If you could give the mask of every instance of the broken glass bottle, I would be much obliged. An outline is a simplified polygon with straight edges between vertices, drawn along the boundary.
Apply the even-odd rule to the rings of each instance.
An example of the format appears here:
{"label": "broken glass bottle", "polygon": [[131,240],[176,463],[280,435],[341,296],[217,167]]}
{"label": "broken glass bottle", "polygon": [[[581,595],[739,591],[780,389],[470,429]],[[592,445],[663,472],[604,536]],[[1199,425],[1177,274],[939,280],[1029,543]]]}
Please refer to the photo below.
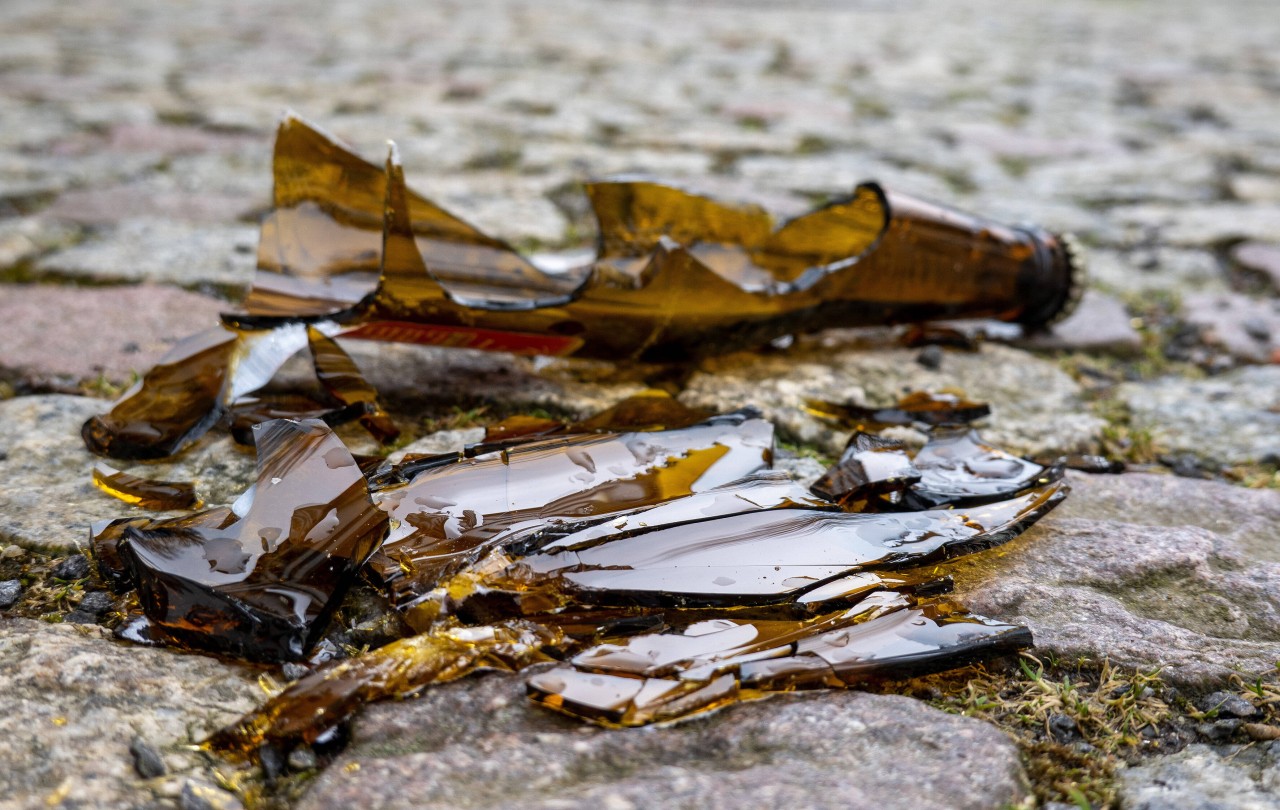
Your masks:
{"label": "broken glass bottle", "polygon": [[655,182],[623,180],[587,184],[587,193],[600,228],[595,261],[566,271],[544,269],[408,189],[395,147],[383,167],[367,162],[297,116],[286,116],[278,130],[274,162],[275,208],[263,228],[257,277],[243,316],[228,319],[242,327],[321,317],[342,322],[354,337],[532,353],[671,361],[761,344],[781,335],[844,326],[913,322],[941,318],[994,317],[1038,328],[1065,314],[1079,297],[1083,269],[1072,240],[1039,229],[1008,227],[910,198],[869,183],[818,210],[780,224],[759,207],[724,203]]}
{"label": "broken glass bottle", "polygon": [[[1012,228],[921,202],[874,183],[814,211],[779,224],[760,207],[724,203],[651,181],[600,181],[586,186],[599,226],[596,258],[574,269],[542,268],[407,188],[399,156],[393,145],[383,167],[362,160],[334,139],[295,116],[286,116],[277,131],[274,208],[262,225],[257,274],[243,313],[225,315],[223,329],[201,334],[175,349],[108,413],[85,424],[85,444],[94,452],[123,459],[172,456],[259,387],[309,333],[318,373],[332,399],[362,409],[359,418],[378,439],[389,440],[396,430],[332,338],[338,336],[521,353],[672,362],[749,347],[791,334],[834,327],[992,316],[1037,329],[1070,311],[1081,294],[1084,267],[1070,238],[1033,228]],[[349,417],[356,411],[334,412],[330,421]]]}
{"label": "broken glass bottle", "polygon": [[[420,634],[353,658],[323,665],[210,741],[209,746],[236,755],[314,740],[364,702],[413,692],[479,668],[512,668],[571,654],[568,665],[532,676],[529,695],[549,707],[610,726],[663,722],[778,691],[853,684],[878,675],[926,671],[1023,648],[1031,642],[1026,629],[970,616],[954,606],[931,600],[950,587],[937,577],[937,562],[1005,543],[1065,498],[1066,484],[1048,480],[1008,498],[963,508],[871,514],[849,513],[801,488],[785,474],[768,472],[769,425],[740,413],[672,431],[564,436],[473,459],[458,453],[372,495],[421,555],[421,567],[392,565],[391,555],[376,570]],[[671,472],[673,486],[654,488],[645,471]],[[952,480],[981,475],[961,466],[952,471]],[[695,455],[708,444],[719,451],[701,461]]]}

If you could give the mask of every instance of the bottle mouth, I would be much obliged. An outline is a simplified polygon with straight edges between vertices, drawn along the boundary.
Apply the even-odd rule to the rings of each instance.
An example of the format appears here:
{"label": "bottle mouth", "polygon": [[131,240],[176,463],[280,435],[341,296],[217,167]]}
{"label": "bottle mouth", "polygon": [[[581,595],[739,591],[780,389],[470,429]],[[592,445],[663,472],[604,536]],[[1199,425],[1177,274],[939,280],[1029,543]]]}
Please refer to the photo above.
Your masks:
{"label": "bottle mouth", "polygon": [[1034,269],[1024,276],[1023,300],[1029,303],[1017,321],[1029,331],[1043,330],[1069,317],[1077,308],[1087,284],[1087,260],[1082,246],[1073,234],[1057,234],[1034,227],[1026,231],[1035,247]]}

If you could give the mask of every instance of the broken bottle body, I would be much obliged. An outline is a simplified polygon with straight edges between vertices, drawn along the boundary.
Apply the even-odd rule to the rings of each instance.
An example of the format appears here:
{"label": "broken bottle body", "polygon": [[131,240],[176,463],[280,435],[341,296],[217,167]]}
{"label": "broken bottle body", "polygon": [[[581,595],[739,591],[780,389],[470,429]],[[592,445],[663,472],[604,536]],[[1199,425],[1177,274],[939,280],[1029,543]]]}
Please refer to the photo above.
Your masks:
{"label": "broken bottle body", "polygon": [[300,119],[287,117],[279,128],[275,154],[275,209],[263,226],[258,274],[242,315],[228,319],[239,326],[261,326],[297,318],[332,318],[353,337],[553,355],[671,361],[759,345],[781,336],[824,329],[972,317],[997,318],[1039,328],[1068,312],[1080,292],[1081,269],[1071,240],[1037,228],[1010,227],[937,206],[870,183],[808,214],[780,223],[758,206],[720,202],[660,183],[623,179],[585,185],[599,228],[595,260],[575,268],[543,267],[407,189],[394,147],[385,168],[365,161]]}

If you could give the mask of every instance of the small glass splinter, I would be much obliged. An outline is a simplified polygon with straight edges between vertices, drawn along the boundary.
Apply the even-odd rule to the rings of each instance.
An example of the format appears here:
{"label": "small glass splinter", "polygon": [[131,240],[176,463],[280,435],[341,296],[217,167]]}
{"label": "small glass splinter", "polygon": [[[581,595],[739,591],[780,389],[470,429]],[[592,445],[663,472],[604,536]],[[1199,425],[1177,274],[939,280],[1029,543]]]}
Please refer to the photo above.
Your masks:
{"label": "small glass splinter", "polygon": [[100,462],[94,465],[92,473],[93,483],[98,489],[123,501],[148,509],[159,511],[200,508],[201,502],[192,483],[185,482],[167,482],[150,480],[116,470]]}
{"label": "small glass splinter", "polygon": [[910,425],[917,424],[931,426],[967,424],[991,415],[988,404],[968,401],[956,395],[917,391],[904,396],[893,407],[873,408],[810,399],[806,404],[806,410],[813,415],[861,430],[868,429],[873,430],[896,425]]}
{"label": "small glass splinter", "polygon": [[300,659],[309,649],[339,597],[351,583],[356,572],[385,536],[388,518],[371,502],[362,472],[340,440],[319,420],[301,421],[279,420],[257,427],[258,483],[234,508],[240,518],[226,526],[155,524],[145,526],[125,525],[114,551],[137,587],[142,608],[153,627],[186,646],[230,653],[246,659],[275,661]]}

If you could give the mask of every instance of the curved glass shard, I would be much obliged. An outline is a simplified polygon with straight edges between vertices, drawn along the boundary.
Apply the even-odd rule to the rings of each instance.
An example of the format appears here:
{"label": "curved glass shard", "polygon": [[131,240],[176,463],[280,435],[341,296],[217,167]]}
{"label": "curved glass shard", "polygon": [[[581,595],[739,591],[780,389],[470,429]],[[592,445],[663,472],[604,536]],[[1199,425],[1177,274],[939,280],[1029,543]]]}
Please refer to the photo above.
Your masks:
{"label": "curved glass shard", "polygon": [[837,513],[811,510],[783,509],[726,516],[710,522],[664,527],[614,538],[609,536],[586,548],[531,555],[513,564],[512,579],[533,583],[549,579],[548,588],[570,592],[576,600],[587,604],[696,605],[751,605],[786,601],[829,580],[861,570],[889,570],[920,565],[1000,545],[1025,530],[1066,496],[1065,486],[1056,483],[1017,498],[968,509],[882,514]]}
{"label": "curved glass shard", "polygon": [[377,500],[395,523],[386,543],[370,561],[370,569],[388,588],[394,603],[404,606],[433,589],[443,576],[478,558],[484,550],[556,524],[569,525],[654,505],[693,492],[709,489],[767,468],[772,459],[773,425],[758,418],[740,416],[674,431],[569,436],[521,445],[512,449],[425,469],[404,487],[380,492]]}
{"label": "curved glass shard", "polygon": [[834,421],[859,431],[876,430],[895,425],[913,425],[934,426],[967,424],[991,415],[988,404],[972,402],[954,394],[915,391],[901,398],[896,405],[886,408],[873,408],[815,400],[806,401],[806,410],[816,416]]}
{"label": "curved glass shard", "polygon": [[238,347],[238,336],[220,326],[187,338],[179,343],[104,415],[91,417],[83,426],[82,435],[88,449],[96,454],[124,459],[153,459],[171,456],[204,433],[220,417],[219,402]]}
{"label": "curved glass shard", "polygon": [[839,460],[811,486],[811,491],[821,497],[840,504],[851,511],[879,511],[877,504],[867,502],[885,500],[887,505],[900,502],[902,492],[921,480],[922,474],[913,464],[902,443],[856,431],[848,442]]}
{"label": "curved glass shard", "polygon": [[976,431],[962,428],[934,432],[927,444],[916,455],[913,462],[921,474],[921,480],[904,494],[905,508],[926,509],[944,505],[965,507],[1001,499],[1034,487],[1039,487],[1062,478],[1061,467],[1045,467],[1007,453],[984,442]]}
{"label": "curved glass shard", "polygon": [[[332,136],[290,112],[279,124],[273,161],[274,210],[264,222],[258,253],[258,274],[244,307],[253,316],[283,317],[339,315],[372,294],[382,273],[384,209],[388,196],[386,168],[363,160]],[[530,307],[564,299],[580,284],[581,277],[543,273],[499,239],[490,237],[422,197],[406,190],[402,195],[409,236],[431,260],[430,271],[459,300],[477,299],[477,289],[483,290],[483,300],[499,306]]]}
{"label": "curved glass shard", "polygon": [[157,510],[198,509],[202,503],[191,482],[170,482],[150,480],[116,470],[100,462],[93,467],[92,476],[93,483],[98,489],[123,501],[147,509]]}
{"label": "curved glass shard", "polygon": [[330,396],[345,406],[361,407],[364,412],[359,417],[362,425],[380,442],[384,444],[394,441],[399,435],[400,431],[379,403],[377,391],[367,382],[350,356],[338,343],[313,326],[307,328],[308,341],[317,378]]}
{"label": "curved glass shard", "polygon": [[560,632],[528,622],[514,621],[491,627],[441,626],[428,633],[406,638],[357,657],[329,664],[302,678],[234,725],[217,732],[205,742],[206,747],[228,754],[243,756],[265,745],[293,746],[299,742],[311,743],[365,703],[392,695],[409,695],[428,685],[454,680],[481,668],[513,670],[547,659],[542,653],[543,648],[554,648],[564,642]]}
{"label": "curved glass shard", "polygon": [[387,531],[386,515],[371,502],[362,473],[349,452],[322,422],[281,420],[257,427],[258,477],[248,505],[235,504],[240,519],[220,527],[201,525],[126,525],[116,551],[136,584],[143,609],[153,626],[183,645],[229,653],[251,660],[296,660],[305,654],[336,602]]}

